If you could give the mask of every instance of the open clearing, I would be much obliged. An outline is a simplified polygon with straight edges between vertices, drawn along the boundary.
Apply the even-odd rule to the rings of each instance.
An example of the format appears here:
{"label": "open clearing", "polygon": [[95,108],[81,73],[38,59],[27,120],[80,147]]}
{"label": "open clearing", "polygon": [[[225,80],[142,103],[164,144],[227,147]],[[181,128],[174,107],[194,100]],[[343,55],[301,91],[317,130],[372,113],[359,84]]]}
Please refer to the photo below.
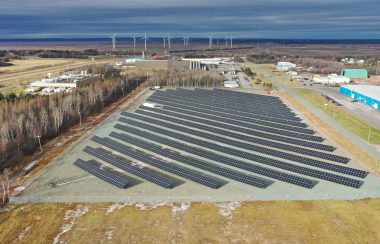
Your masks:
{"label": "open clearing", "polygon": [[[372,172],[365,179],[360,189],[353,188],[318,179],[319,183],[312,189],[304,188],[284,182],[276,182],[265,189],[257,188],[232,180],[227,179],[228,183],[217,189],[211,189],[188,180],[172,189],[165,189],[146,181],[142,181],[134,176],[128,174],[128,179],[133,184],[126,189],[119,189],[94,177],[88,177],[88,174],[73,165],[76,159],[90,160],[95,159],[82,151],[87,145],[96,148],[100,145],[90,140],[95,135],[102,137],[107,137],[111,131],[115,130],[114,126],[118,123],[121,111],[134,112],[153,92],[149,90],[131,104],[126,105],[109,117],[93,130],[89,131],[80,139],[63,152],[31,179],[31,182],[22,193],[11,199],[13,203],[42,202],[141,202],[168,201],[172,202],[183,201],[199,201],[216,202],[258,200],[308,200],[331,199],[357,199],[380,196],[380,190],[378,186],[380,182],[379,177],[360,160],[351,156],[349,152],[339,147],[334,154],[353,158],[346,166]],[[332,141],[328,140],[327,144],[338,146]],[[320,128],[313,126],[313,130],[320,131]],[[169,175],[177,178],[175,175]]]}
{"label": "open clearing", "polygon": [[62,204],[45,204],[11,205],[10,210],[0,214],[0,243],[11,243],[15,241],[22,243],[335,243],[378,243],[380,236],[378,229],[380,222],[380,200],[367,200],[353,201],[283,201],[251,202],[201,203],[151,204],[147,205],[135,203],[127,204],[108,203]]}

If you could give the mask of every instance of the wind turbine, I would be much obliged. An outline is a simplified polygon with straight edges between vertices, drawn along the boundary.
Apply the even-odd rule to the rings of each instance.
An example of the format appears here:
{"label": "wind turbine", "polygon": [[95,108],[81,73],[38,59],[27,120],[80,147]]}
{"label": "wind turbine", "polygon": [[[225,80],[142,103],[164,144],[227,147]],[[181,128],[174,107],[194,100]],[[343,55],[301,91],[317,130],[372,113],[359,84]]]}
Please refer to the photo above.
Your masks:
{"label": "wind turbine", "polygon": [[166,37],[164,34],[163,39],[163,44],[165,51],[166,49]]}
{"label": "wind turbine", "polygon": [[172,40],[170,33],[168,33],[168,38],[167,36],[168,42],[168,47],[170,51],[171,48],[171,38]]}
{"label": "wind turbine", "polygon": [[213,41],[213,35],[212,33],[209,37],[209,49],[212,49]]}
{"label": "wind turbine", "polygon": [[136,36],[138,35],[134,34],[133,37],[133,45],[134,55],[135,57],[136,45]]}
{"label": "wind turbine", "polygon": [[115,33],[109,37],[112,39],[112,50],[115,51],[116,45],[116,33]]}
{"label": "wind turbine", "polygon": [[145,49],[144,49],[146,53],[147,49],[147,41],[150,39],[147,37],[147,33],[145,31],[144,36],[142,39],[144,40]]}
{"label": "wind turbine", "polygon": [[230,37],[230,47],[233,48],[233,40],[232,35],[233,34],[229,33]]}
{"label": "wind turbine", "polygon": [[228,34],[226,34],[225,39],[225,46],[227,49],[228,45],[228,41],[229,39]]}

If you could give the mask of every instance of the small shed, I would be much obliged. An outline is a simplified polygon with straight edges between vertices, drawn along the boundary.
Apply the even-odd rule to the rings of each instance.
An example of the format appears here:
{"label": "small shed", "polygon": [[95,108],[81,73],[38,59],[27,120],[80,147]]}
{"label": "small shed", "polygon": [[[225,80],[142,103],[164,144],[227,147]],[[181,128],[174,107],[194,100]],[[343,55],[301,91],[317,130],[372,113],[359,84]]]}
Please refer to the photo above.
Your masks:
{"label": "small shed", "polygon": [[365,69],[343,69],[341,72],[341,76],[343,76],[351,78],[368,78],[368,71]]}

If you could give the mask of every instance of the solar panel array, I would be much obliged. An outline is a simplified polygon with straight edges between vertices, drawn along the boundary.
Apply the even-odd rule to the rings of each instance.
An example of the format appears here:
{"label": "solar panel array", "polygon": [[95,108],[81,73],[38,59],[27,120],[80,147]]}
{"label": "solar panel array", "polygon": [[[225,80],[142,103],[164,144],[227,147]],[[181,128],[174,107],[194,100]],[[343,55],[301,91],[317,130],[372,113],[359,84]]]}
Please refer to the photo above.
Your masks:
{"label": "solar panel array", "polygon": [[[174,185],[174,181],[170,178],[155,174],[148,170],[131,165],[120,159],[116,157],[106,153],[98,149],[93,148],[88,146],[87,145],[83,151],[114,166],[119,168],[132,174],[165,188],[172,188]],[[102,139],[99,137],[94,137],[93,140],[98,142],[102,142]]]}
{"label": "solar panel array", "polygon": [[[229,132],[224,130],[191,122],[147,112],[139,110],[138,109],[137,114],[123,112],[122,115],[128,117],[155,124],[168,128],[178,130],[190,134],[195,134],[208,139],[218,141],[227,144],[244,148],[255,151],[296,161],[302,161],[307,160],[312,161],[316,161],[316,160],[284,152],[250,144],[215,135],[190,128],[203,129],[207,131],[215,132],[222,135],[233,134],[233,132]],[[320,152],[284,144],[253,138],[250,141],[276,148],[287,150],[310,156],[326,159],[341,163],[348,163],[349,158],[343,157],[328,153]],[[236,133],[236,139],[242,139],[240,134]],[[178,123],[175,124],[164,122],[156,119]],[[123,122],[125,118],[120,118],[119,121]],[[177,125],[177,124],[186,125],[186,127]],[[138,115],[142,114],[146,116]]]}
{"label": "solar panel array", "polygon": [[[297,173],[302,174],[348,186],[359,187],[364,183],[361,181],[338,175],[293,164],[282,161],[253,154],[239,150],[226,147],[200,140],[192,137],[184,136],[184,135],[144,124],[139,124],[139,127],[148,130],[186,142],[229,155],[249,160],[255,162]],[[366,177],[367,172],[338,165],[328,164],[319,166],[324,169],[330,168],[337,172],[360,177]],[[117,124],[115,128],[144,137],[150,140],[153,140],[161,144],[165,144],[166,142],[162,137],[158,138],[150,134],[143,131],[139,131],[131,127]],[[136,122],[129,120],[128,122],[138,124]],[[187,150],[185,147],[180,150]]]}
{"label": "solar panel array", "polygon": [[[91,140],[106,148],[106,151],[87,146],[84,151],[95,157],[141,178],[166,188],[175,188],[175,178],[164,174],[168,173],[213,189],[220,188],[230,180],[236,181],[254,187],[264,189],[279,181],[309,189],[313,188],[322,180],[355,188],[361,187],[368,172],[342,165],[350,162],[349,158],[333,154],[335,147],[322,143],[325,139],[318,135],[289,108],[277,97],[268,96],[218,89],[209,90],[203,89],[175,89],[177,90],[157,91],[146,100],[162,106],[154,108],[141,106],[135,113],[122,112],[119,121],[123,124],[117,124],[113,127],[122,132],[112,131],[108,137],[103,138],[95,136]],[[129,161],[111,154],[107,150],[122,154],[131,159],[144,164],[144,168],[136,166]],[[106,179],[117,187],[124,186],[114,180]],[[83,160],[77,159],[83,165],[88,165]],[[158,174],[157,169],[163,172]]]}
{"label": "solar panel array", "polygon": [[198,183],[215,189],[221,187],[221,181],[195,171],[192,171],[186,168],[182,168],[177,166],[173,164],[169,164],[158,159],[156,159],[147,154],[140,151],[134,150],[122,144],[108,138],[93,137],[92,140],[102,145],[121,153],[147,164],[180,176]]}
{"label": "solar panel array", "polygon": [[87,162],[81,159],[77,159],[74,163],[74,165],[99,178],[119,188],[126,188],[129,182],[116,174],[107,171],[96,166],[89,162]]}

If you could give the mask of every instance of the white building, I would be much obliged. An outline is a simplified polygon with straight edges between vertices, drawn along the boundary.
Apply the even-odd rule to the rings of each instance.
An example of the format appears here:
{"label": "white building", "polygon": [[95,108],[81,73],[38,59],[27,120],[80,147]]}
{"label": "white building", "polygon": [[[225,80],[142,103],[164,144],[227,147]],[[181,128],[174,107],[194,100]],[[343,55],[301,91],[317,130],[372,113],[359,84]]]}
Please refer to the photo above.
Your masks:
{"label": "white building", "polygon": [[327,76],[323,76],[315,75],[313,78],[313,82],[323,84],[339,84],[348,83],[350,82],[350,78],[348,77],[340,76],[336,74],[331,74],[326,77]]}
{"label": "white building", "polygon": [[292,69],[296,68],[296,64],[294,64],[290,62],[278,62],[277,67],[276,65],[276,70],[279,71],[287,72]]}

